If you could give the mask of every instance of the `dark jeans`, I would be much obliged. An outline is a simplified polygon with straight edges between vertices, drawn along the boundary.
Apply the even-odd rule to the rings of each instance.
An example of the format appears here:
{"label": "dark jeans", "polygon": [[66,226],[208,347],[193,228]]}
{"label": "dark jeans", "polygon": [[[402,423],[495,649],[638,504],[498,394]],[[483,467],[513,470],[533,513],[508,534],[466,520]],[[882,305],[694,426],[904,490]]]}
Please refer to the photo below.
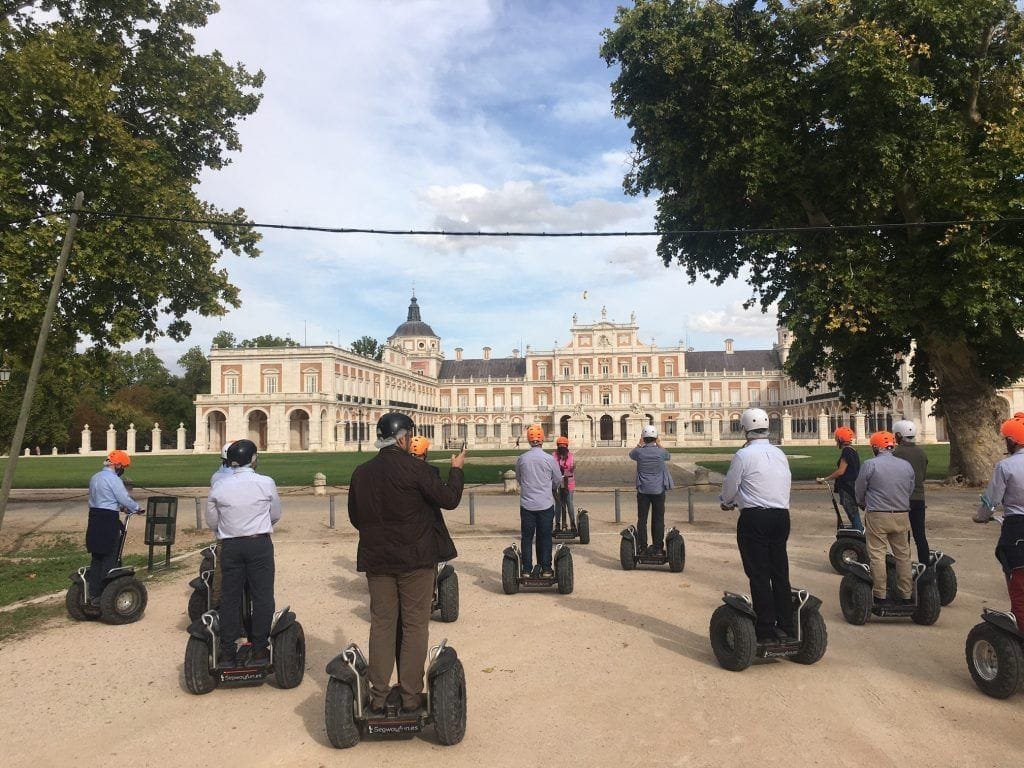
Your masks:
{"label": "dark jeans", "polygon": [[930,552],[925,530],[925,516],[926,506],[924,500],[910,500],[909,519],[914,542],[917,550],[917,559],[919,563],[928,564],[930,557]]}
{"label": "dark jeans", "polygon": [[543,569],[550,569],[552,564],[552,533],[554,510],[553,506],[544,510],[532,511],[520,507],[522,537],[521,541],[522,567],[524,571],[532,569],[534,535],[536,534],[536,545],[537,563]]}
{"label": "dark jeans", "polygon": [[641,550],[646,549],[647,545],[647,526],[648,513],[650,509],[651,523],[651,543],[660,549],[663,547],[664,537],[665,492],[658,494],[648,494],[637,492],[637,507],[638,521],[637,525],[638,537],[638,544]]}
{"label": "dark jeans", "polygon": [[116,566],[117,560],[117,551],[108,553],[103,554],[97,553],[92,553],[92,558],[91,565],[87,573],[88,587],[90,600],[99,600],[103,586],[103,578],[110,570]]}
{"label": "dark jeans", "polygon": [[737,541],[745,573],[749,580],[753,607],[756,614],[755,630],[758,638],[769,638],[773,636],[775,627],[792,636],[796,635],[789,577],[786,545],[790,529],[789,509],[764,509],[752,508],[742,510],[737,523]]}
{"label": "dark jeans", "polygon": [[220,641],[224,645],[233,645],[241,635],[241,613],[244,587],[248,585],[252,603],[252,628],[250,639],[255,650],[267,648],[275,605],[274,596],[274,580],[275,574],[274,551],[272,538],[268,535],[223,539],[219,545],[222,570],[221,601],[219,614],[221,629]]}
{"label": "dark jeans", "polygon": [[853,493],[842,488],[838,493],[840,503],[847,515],[851,524],[860,531],[864,532],[864,525],[860,516],[860,511],[857,505],[855,497]]}

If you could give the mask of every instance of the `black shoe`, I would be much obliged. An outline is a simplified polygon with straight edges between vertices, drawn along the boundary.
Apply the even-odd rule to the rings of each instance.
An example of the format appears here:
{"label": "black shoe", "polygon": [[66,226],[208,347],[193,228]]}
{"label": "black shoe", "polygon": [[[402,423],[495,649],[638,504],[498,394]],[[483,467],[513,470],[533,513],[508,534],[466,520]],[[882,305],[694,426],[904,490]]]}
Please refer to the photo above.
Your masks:
{"label": "black shoe", "polygon": [[888,607],[893,605],[892,601],[890,601],[888,597],[883,598],[873,595],[873,607]]}
{"label": "black shoe", "polygon": [[236,646],[221,646],[219,650],[217,666],[218,669],[226,669],[235,668],[237,665]]}
{"label": "black shoe", "polygon": [[543,568],[540,573],[540,578],[544,578],[546,579],[554,577],[554,571],[550,568]]}
{"label": "black shoe", "polygon": [[531,578],[531,568],[527,567],[523,567],[521,571],[521,578]]}
{"label": "black shoe", "polygon": [[542,570],[540,565],[535,565],[531,572],[531,578],[541,578]]}
{"label": "black shoe", "polygon": [[560,527],[562,526],[555,526],[553,530],[553,533],[561,533],[562,528]]}
{"label": "black shoe", "polygon": [[384,712],[384,703],[375,704],[370,700],[365,707],[365,712],[369,715],[375,717],[383,716]]}
{"label": "black shoe", "polygon": [[269,666],[271,663],[270,648],[264,647],[253,651],[250,662],[254,667],[262,667]]}
{"label": "black shoe", "polygon": [[916,601],[911,597],[905,598],[899,598],[898,602],[897,604],[902,607],[911,607],[916,605]]}
{"label": "black shoe", "polygon": [[778,628],[776,630],[776,635],[780,642],[784,644],[794,644],[798,642],[797,634],[794,629]]}
{"label": "black shoe", "polygon": [[781,643],[779,639],[774,633],[770,635],[757,636],[757,645],[777,645]]}

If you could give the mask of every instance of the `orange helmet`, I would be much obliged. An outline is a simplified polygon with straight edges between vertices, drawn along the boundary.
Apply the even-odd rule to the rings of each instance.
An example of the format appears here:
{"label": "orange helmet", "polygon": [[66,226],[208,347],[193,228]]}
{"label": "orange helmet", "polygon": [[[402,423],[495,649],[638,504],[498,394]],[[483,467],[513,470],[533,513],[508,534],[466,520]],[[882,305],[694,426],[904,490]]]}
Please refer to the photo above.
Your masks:
{"label": "orange helmet", "polygon": [[567,437],[563,436],[556,437],[556,446],[563,446],[568,447],[569,441]]}
{"label": "orange helmet", "polygon": [[125,468],[129,467],[131,463],[131,460],[129,456],[125,451],[119,450],[114,450],[109,453],[107,459],[112,465],[119,466]]}
{"label": "orange helmet", "polygon": [[534,424],[529,426],[526,433],[527,441],[531,443],[536,442],[543,443],[545,438],[543,428],[538,424]]}
{"label": "orange helmet", "polygon": [[422,457],[426,455],[430,445],[429,439],[423,436],[418,435],[411,438],[409,452],[416,456]]}
{"label": "orange helmet", "polygon": [[896,443],[895,437],[891,432],[885,431],[879,431],[871,434],[869,441],[872,448],[879,451],[895,447]]}
{"label": "orange helmet", "polygon": [[1010,419],[1003,422],[1000,429],[1001,435],[1011,440],[1018,445],[1024,445],[1024,421],[1014,419]]}
{"label": "orange helmet", "polygon": [[835,439],[844,442],[853,442],[855,435],[851,428],[844,426],[840,426],[835,430],[834,435]]}

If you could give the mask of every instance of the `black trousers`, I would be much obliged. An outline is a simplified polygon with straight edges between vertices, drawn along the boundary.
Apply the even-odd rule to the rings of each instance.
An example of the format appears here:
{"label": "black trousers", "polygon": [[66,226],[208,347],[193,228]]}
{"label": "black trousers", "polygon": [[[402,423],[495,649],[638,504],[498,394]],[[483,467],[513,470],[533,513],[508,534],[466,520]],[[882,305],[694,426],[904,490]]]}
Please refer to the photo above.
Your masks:
{"label": "black trousers", "polygon": [[637,492],[637,507],[638,521],[637,526],[640,549],[647,548],[647,526],[648,514],[650,510],[651,524],[651,543],[659,548],[663,548],[664,540],[665,492],[658,494],[648,494]]}
{"label": "black trousers", "polygon": [[928,565],[930,554],[929,546],[925,531],[925,516],[926,506],[924,500],[910,500],[909,518],[913,539],[916,546],[918,562]]}
{"label": "black trousers", "polygon": [[90,567],[87,572],[87,576],[89,595],[90,600],[94,601],[99,600],[103,587],[103,579],[110,570],[116,566],[117,562],[117,551],[107,553],[92,553],[92,558]]}
{"label": "black trousers", "polygon": [[244,586],[248,585],[252,603],[252,629],[250,637],[255,650],[269,647],[269,635],[275,606],[274,595],[274,581],[275,571],[273,543],[269,533],[255,537],[225,538],[220,543],[220,557],[222,568],[221,603],[219,613],[222,645],[233,645],[242,634],[241,615]]}
{"label": "black trousers", "polygon": [[92,557],[87,577],[90,600],[98,600],[102,591],[103,579],[112,568],[116,567],[123,527],[120,521],[118,511],[95,508],[90,508],[86,534],[86,546]]}
{"label": "black trousers", "polygon": [[741,511],[737,524],[737,541],[745,573],[749,580],[753,607],[757,617],[755,627],[758,638],[773,638],[776,626],[788,635],[796,636],[789,577],[786,545],[790,529],[789,509],[771,509],[749,508]]}

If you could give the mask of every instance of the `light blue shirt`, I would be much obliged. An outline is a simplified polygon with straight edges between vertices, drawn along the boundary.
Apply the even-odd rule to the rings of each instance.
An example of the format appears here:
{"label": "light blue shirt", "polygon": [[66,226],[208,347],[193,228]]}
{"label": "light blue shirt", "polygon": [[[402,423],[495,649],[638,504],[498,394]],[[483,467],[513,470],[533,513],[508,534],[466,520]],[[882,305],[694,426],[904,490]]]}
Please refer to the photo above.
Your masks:
{"label": "light blue shirt", "polygon": [[857,503],[867,511],[910,511],[910,498],[915,486],[916,478],[913,466],[908,462],[893,455],[890,450],[881,450],[878,455],[863,464],[855,484],[855,494]]}
{"label": "light blue shirt", "polygon": [[234,469],[231,476],[220,481],[212,487],[208,497],[205,518],[209,527],[216,531],[219,539],[249,536],[272,532],[274,524],[280,519],[282,512],[281,503],[274,480],[268,476],[256,473],[250,466]]}
{"label": "light blue shirt", "polygon": [[671,460],[671,454],[665,449],[652,442],[633,448],[629,453],[629,458],[637,463],[636,488],[640,493],[649,494],[661,494],[674,487],[671,475],[667,470],[666,463]]}
{"label": "light blue shirt", "polygon": [[234,474],[234,470],[232,467],[222,464],[220,468],[216,471],[215,471],[211,477],[210,482],[211,488],[220,481]]}
{"label": "light blue shirt", "polygon": [[1024,449],[1018,448],[1013,454],[997,463],[991,480],[987,487],[985,495],[993,507],[1002,505],[1005,516],[1024,515]]}
{"label": "light blue shirt", "polygon": [[140,512],[142,508],[129,494],[122,480],[112,467],[105,467],[90,478],[88,501],[90,508],[110,510],[117,512],[123,507],[133,512]]}
{"label": "light blue shirt", "polygon": [[528,451],[520,455],[516,462],[516,477],[520,487],[520,506],[527,511],[542,511],[554,506],[554,495],[562,481],[561,471],[556,460],[539,446],[534,446]]}
{"label": "light blue shirt", "polygon": [[791,472],[786,455],[766,438],[755,438],[735,453],[722,486],[720,501],[727,505],[734,504],[742,510],[749,508],[790,509]]}

